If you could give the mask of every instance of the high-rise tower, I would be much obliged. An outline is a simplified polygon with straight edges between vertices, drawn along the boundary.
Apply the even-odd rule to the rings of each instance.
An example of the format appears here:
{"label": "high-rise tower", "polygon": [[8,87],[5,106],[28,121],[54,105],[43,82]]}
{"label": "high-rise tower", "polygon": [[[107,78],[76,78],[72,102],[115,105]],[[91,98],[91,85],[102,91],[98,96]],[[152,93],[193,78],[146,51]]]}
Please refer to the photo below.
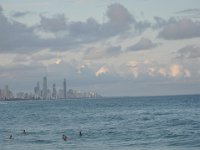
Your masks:
{"label": "high-rise tower", "polygon": [[43,99],[47,99],[47,77],[45,77],[47,76],[43,77],[43,90],[42,91]]}
{"label": "high-rise tower", "polygon": [[40,98],[41,96],[40,86],[39,81],[38,81],[35,88],[34,89],[35,94],[35,98]]}
{"label": "high-rise tower", "polygon": [[56,84],[53,84],[53,88],[52,97],[54,99],[58,98],[57,97]]}
{"label": "high-rise tower", "polygon": [[66,79],[64,79],[63,84],[63,98],[66,99],[67,97],[67,90],[66,83]]}

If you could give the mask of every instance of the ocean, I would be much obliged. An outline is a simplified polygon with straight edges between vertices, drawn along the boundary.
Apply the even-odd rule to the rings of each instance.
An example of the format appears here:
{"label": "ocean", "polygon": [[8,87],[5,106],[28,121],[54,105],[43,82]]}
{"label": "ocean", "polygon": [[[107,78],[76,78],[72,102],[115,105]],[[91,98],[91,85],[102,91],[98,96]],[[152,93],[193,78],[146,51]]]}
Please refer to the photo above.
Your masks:
{"label": "ocean", "polygon": [[[200,96],[196,95],[190,95],[188,96],[171,96],[149,97],[129,97],[113,98],[91,99],[67,100],[40,100],[18,101],[0,101],[0,150],[64,150],[68,149],[73,150],[200,150]],[[68,138],[66,142],[62,139],[64,133]],[[26,130],[26,134],[23,134],[23,130]],[[12,139],[8,139],[10,135],[12,135]],[[82,136],[78,135],[81,130]]]}

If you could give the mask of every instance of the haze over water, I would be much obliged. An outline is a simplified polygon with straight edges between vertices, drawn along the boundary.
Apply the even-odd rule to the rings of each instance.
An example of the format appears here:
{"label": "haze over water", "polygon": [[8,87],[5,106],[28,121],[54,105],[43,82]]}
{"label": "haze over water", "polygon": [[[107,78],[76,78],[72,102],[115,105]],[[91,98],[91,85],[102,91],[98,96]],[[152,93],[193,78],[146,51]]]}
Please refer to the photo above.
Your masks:
{"label": "haze over water", "polygon": [[[34,150],[55,150],[57,149],[62,150],[66,149],[81,150],[114,150],[162,150],[199,150],[200,146],[200,96],[168,96],[164,97],[140,97],[118,98],[108,98],[92,100],[83,99],[81,100],[39,101],[0,101],[0,150],[25,150],[29,149]],[[62,137],[63,133],[69,137],[68,141],[63,141]],[[79,137],[79,130],[82,130],[83,136]],[[25,129],[27,133],[26,136],[21,132]],[[8,139],[11,134],[13,135],[13,139]]]}

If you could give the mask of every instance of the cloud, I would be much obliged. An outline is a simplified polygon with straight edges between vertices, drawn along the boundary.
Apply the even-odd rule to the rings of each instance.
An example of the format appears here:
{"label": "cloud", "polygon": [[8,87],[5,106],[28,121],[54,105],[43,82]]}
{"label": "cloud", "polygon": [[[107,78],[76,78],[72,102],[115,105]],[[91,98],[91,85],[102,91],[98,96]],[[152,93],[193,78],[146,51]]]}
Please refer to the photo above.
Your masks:
{"label": "cloud", "polygon": [[55,62],[55,64],[59,65],[60,63],[61,65],[62,60],[61,59],[57,59]]}
{"label": "cloud", "polygon": [[127,65],[127,66],[131,68],[135,68],[139,66],[137,65],[141,64],[137,61],[135,61],[131,60],[133,61],[129,61]]}
{"label": "cloud", "polygon": [[[107,20],[103,23],[99,23],[95,18],[89,18],[85,21],[68,21],[64,14],[58,14],[51,17],[40,16],[40,20],[39,24],[29,27],[22,23],[7,18],[3,13],[3,9],[1,7],[0,14],[0,52],[6,53],[29,52],[35,52],[41,49],[49,49],[53,51],[65,51],[71,49],[79,48],[80,46],[102,40],[108,39],[113,37],[122,35],[133,28],[135,28],[135,32],[141,32],[146,28],[147,24],[141,21],[137,21],[131,13],[122,5],[118,3],[115,3],[108,6],[106,13]],[[23,13],[18,13],[18,15],[23,15]]]}
{"label": "cloud", "polygon": [[160,25],[162,24],[163,26],[163,28],[159,33],[158,37],[168,40],[173,40],[186,39],[191,38],[200,37],[200,22],[198,21],[194,21],[190,19],[184,18],[182,19],[175,19],[177,20],[172,19],[166,22],[164,21],[159,21],[161,22]]}
{"label": "cloud", "polygon": [[120,25],[125,23],[126,24],[130,22],[134,21],[134,19],[132,15],[130,13],[125,7],[118,3],[114,3],[116,4],[112,4],[109,6],[108,7],[107,13],[106,13],[108,17],[113,23],[120,24]]}
{"label": "cloud", "polygon": [[107,13],[106,13],[109,20],[107,23],[103,24],[103,28],[105,28],[107,32],[108,33],[112,34],[124,31],[126,31],[131,28],[131,25],[133,25],[136,32],[140,32],[144,31],[147,27],[150,27],[150,23],[147,21],[137,21],[133,15],[122,5],[118,3],[114,3],[116,4],[111,4],[108,8]]}
{"label": "cloud", "polygon": [[94,41],[110,37],[118,35],[127,31],[131,28],[131,24],[135,23],[134,18],[130,13],[123,5],[116,3],[115,4],[111,4],[108,8],[106,13],[107,21],[101,24],[97,22],[94,18],[89,18],[84,22],[79,21],[75,22],[71,22],[69,26],[69,34],[70,36],[78,38],[78,40],[87,41]]}
{"label": "cloud", "polygon": [[157,70],[157,69],[153,67],[149,67],[151,68],[148,68],[148,75],[153,76],[154,76]]}
{"label": "cloud", "polygon": [[108,7],[107,14],[106,12],[108,19],[109,17],[109,21],[103,25],[103,28],[106,28],[110,30],[110,32],[114,32],[112,33],[124,31],[130,28],[130,26],[134,21],[135,23],[135,20],[128,10],[125,7],[118,3],[114,3],[116,4],[112,4],[109,6]]}
{"label": "cloud", "polygon": [[195,8],[191,9],[187,9],[176,12],[177,13],[196,13],[200,12],[200,9],[198,8]]}
{"label": "cloud", "polygon": [[175,78],[182,77],[186,77],[187,78],[191,77],[191,73],[190,70],[189,70],[186,68],[185,68],[182,66],[178,64],[172,64],[169,69],[169,76]]}
{"label": "cloud", "polygon": [[94,18],[90,18],[86,20],[86,22],[77,21],[75,22],[70,22],[69,27],[69,36],[73,37],[74,38],[78,41],[96,41],[98,39],[102,38],[101,35],[102,33],[100,32],[101,28],[101,26]]}
{"label": "cloud", "polygon": [[171,66],[170,69],[170,75],[173,77],[178,77],[181,73],[181,69],[179,65],[177,64],[175,64]]}
{"label": "cloud", "polygon": [[20,63],[24,64],[28,62],[30,62],[30,57],[24,54],[20,54],[22,55],[18,55],[13,58],[12,63],[17,64],[22,64]]}
{"label": "cloud", "polygon": [[95,59],[108,58],[112,57],[117,56],[121,53],[122,53],[122,49],[121,46],[111,46],[109,47],[105,47],[107,48],[101,47],[94,47],[88,48],[84,54],[84,58],[87,59]]}
{"label": "cloud", "polygon": [[0,15],[3,11],[3,9],[1,5],[0,6]]}
{"label": "cloud", "polygon": [[187,77],[191,77],[191,72],[187,69],[184,70],[184,75]]}
{"label": "cloud", "polygon": [[37,37],[33,34],[33,29],[31,28],[29,28],[25,25],[21,23],[14,21],[10,21],[6,18],[2,12],[0,14],[0,52],[9,52],[15,50],[19,52],[24,51],[26,48],[33,49],[38,46],[39,42]]}
{"label": "cloud", "polygon": [[127,61],[129,62],[120,69],[123,70],[124,76],[126,78],[129,76],[127,75],[132,75],[133,77],[139,81],[142,79],[148,80],[152,80],[152,79],[156,81],[161,80],[159,81],[164,80],[169,81],[175,79],[180,79],[189,78],[196,73],[194,72],[196,71],[191,71],[191,67],[189,70],[187,65],[176,63],[162,65],[158,63],[154,62],[148,63],[140,61],[130,60],[132,61]]}
{"label": "cloud", "polygon": [[[12,63],[15,64],[30,64],[34,62],[45,64],[51,64],[52,62],[54,63],[58,63],[58,60],[61,60],[61,57],[56,54],[51,52],[48,50],[42,50],[40,51],[35,53],[29,54],[25,54],[27,53],[23,54],[17,55],[13,58]],[[60,62],[61,64],[61,61]]]}
{"label": "cloud", "polygon": [[121,46],[110,46],[112,47],[108,47],[105,51],[106,52],[106,56],[110,57],[119,55],[122,51],[122,50]]}
{"label": "cloud", "polygon": [[105,74],[110,70],[106,67],[102,67],[98,70],[97,70],[95,74],[97,77],[103,74]]}
{"label": "cloud", "polygon": [[140,33],[144,31],[146,29],[150,27],[151,27],[151,23],[150,22],[145,20],[146,21],[139,21],[134,24],[135,30],[136,33]]}
{"label": "cloud", "polygon": [[24,11],[26,12],[16,12],[12,14],[13,17],[18,18],[23,17],[27,15],[32,14],[32,12],[28,11]]}
{"label": "cloud", "polygon": [[103,49],[105,48],[97,47],[91,47],[87,49],[84,54],[84,59],[92,60],[97,59],[102,59],[100,58],[104,57],[104,50]]}
{"label": "cloud", "polygon": [[176,14],[187,15],[189,15],[191,17],[199,17],[200,15],[200,9],[198,8],[193,8],[191,9],[187,9],[176,12]]}
{"label": "cloud", "polygon": [[154,43],[150,40],[145,38],[142,38],[140,41],[133,45],[127,48],[127,50],[132,51],[138,51],[151,49],[156,47],[158,44]]}
{"label": "cloud", "polygon": [[166,77],[167,75],[166,69],[164,68],[159,68],[158,73],[162,76]]}
{"label": "cloud", "polygon": [[200,47],[197,47],[193,45],[190,45],[186,46],[182,48],[177,51],[177,55],[176,58],[185,59],[190,58],[188,59],[196,58],[200,58]]}
{"label": "cloud", "polygon": [[51,18],[45,17],[46,16],[41,16],[40,25],[37,27],[44,31],[47,32],[56,32],[63,31],[67,29],[67,21],[64,15],[62,14],[58,14],[56,15]]}
{"label": "cloud", "polygon": [[136,61],[132,61],[134,60],[130,61],[127,63],[127,66],[129,70],[134,77],[135,78],[137,78],[139,75],[139,68],[140,62]]}
{"label": "cloud", "polygon": [[177,22],[175,18],[173,17],[169,18],[171,19],[166,20],[160,17],[156,16],[154,18],[155,22],[156,23],[151,26],[155,29],[160,28],[161,28],[165,27],[173,23],[176,23]]}

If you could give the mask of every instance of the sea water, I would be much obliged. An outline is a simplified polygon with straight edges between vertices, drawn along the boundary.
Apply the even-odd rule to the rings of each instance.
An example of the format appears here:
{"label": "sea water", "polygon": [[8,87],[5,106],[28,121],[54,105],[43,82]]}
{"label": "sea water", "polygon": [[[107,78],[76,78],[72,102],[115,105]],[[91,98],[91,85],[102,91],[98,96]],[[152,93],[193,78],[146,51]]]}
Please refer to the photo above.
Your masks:
{"label": "sea water", "polygon": [[[67,150],[65,149],[74,150],[200,150],[200,96],[196,95],[192,96],[179,96],[145,97],[106,98],[98,99],[63,100],[40,100],[18,101],[0,101],[0,150]],[[63,133],[67,136],[69,140],[65,141],[62,138]],[[78,135],[81,130],[82,132],[82,136]],[[23,134],[23,130],[26,130],[26,134]],[[10,135],[12,135],[13,139],[9,139]]]}

